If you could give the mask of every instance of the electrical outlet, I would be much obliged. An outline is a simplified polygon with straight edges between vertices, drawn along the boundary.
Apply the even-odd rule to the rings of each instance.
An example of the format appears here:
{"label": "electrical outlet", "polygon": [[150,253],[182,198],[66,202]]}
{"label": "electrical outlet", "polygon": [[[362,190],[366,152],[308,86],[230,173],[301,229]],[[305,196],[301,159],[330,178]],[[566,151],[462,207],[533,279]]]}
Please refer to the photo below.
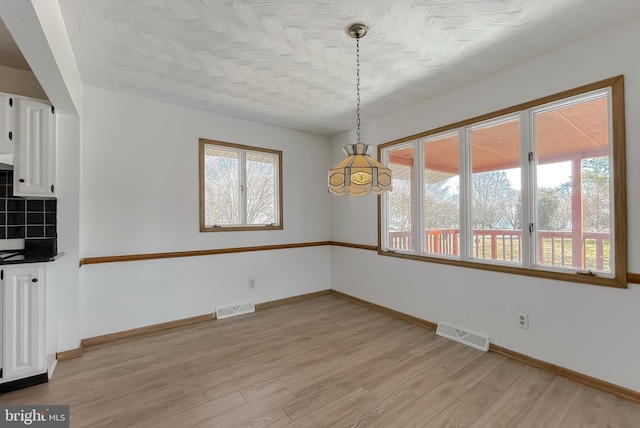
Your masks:
{"label": "electrical outlet", "polygon": [[528,314],[519,312],[516,313],[517,326],[524,329],[528,329],[529,325],[529,323]]}
{"label": "electrical outlet", "polygon": [[252,277],[249,281],[249,288],[255,288],[255,281]]}

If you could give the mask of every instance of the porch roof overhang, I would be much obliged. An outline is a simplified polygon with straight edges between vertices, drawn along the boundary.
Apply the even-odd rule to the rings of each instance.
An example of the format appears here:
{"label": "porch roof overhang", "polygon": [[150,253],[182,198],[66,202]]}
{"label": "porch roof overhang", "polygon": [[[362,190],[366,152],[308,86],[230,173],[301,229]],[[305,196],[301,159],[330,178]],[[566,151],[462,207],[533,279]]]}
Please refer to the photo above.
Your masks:
{"label": "porch roof overhang", "polygon": [[[608,110],[606,97],[592,100],[536,114],[535,132],[537,164],[552,163],[603,156],[607,156],[609,144]],[[518,120],[513,120],[484,127],[474,128],[472,132],[472,160],[474,173],[515,168],[520,167],[520,126]],[[426,136],[420,141],[428,141],[424,163],[427,173],[427,182],[436,182],[459,173],[458,135],[455,131],[448,135]],[[410,168],[413,163],[413,147],[407,147],[390,152],[389,161],[395,179],[409,178]]]}

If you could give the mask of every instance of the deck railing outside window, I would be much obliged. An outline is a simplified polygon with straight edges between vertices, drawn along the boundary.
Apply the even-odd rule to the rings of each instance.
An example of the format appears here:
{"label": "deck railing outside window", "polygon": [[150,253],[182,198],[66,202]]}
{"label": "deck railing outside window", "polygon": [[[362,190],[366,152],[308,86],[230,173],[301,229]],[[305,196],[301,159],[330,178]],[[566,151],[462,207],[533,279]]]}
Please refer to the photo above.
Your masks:
{"label": "deck railing outside window", "polygon": [[[538,261],[548,266],[576,267],[582,269],[590,269],[598,271],[605,271],[609,269],[610,259],[609,232],[584,232],[583,237],[583,250],[584,266],[574,266],[572,258],[572,231],[537,231],[538,246]],[[481,230],[475,229],[473,233],[473,243],[472,252],[474,258],[479,258],[513,262],[521,262],[521,249],[522,245],[521,230]],[[455,256],[459,255],[459,229],[454,229],[426,230],[426,253],[431,254]],[[413,250],[411,231],[389,231],[389,248],[396,250]]]}

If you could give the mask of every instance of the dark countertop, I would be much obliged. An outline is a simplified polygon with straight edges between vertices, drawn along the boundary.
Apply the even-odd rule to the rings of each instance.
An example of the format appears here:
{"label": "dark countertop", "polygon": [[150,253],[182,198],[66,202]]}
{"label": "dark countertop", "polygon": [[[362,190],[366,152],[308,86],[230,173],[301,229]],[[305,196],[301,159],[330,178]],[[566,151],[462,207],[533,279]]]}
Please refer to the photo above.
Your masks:
{"label": "dark countertop", "polygon": [[14,255],[1,260],[0,258],[0,265],[28,264],[33,263],[41,263],[52,262],[57,260],[65,254],[63,253],[59,253],[52,257],[51,256],[31,255],[19,254]]}

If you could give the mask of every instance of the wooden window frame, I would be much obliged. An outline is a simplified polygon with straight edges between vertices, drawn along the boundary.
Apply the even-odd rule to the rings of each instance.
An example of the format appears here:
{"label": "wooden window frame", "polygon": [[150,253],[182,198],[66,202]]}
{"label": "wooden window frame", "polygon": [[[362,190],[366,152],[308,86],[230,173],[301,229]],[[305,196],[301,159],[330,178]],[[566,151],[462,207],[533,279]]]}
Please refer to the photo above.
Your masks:
{"label": "wooden window frame", "polygon": [[[282,151],[221,141],[201,138],[199,140],[199,200],[200,222],[200,232],[218,232],[241,231],[283,230],[283,208]],[[278,165],[276,189],[277,188],[278,201],[276,201],[278,222],[274,224],[262,225],[251,225],[247,224],[224,226],[226,225],[212,226],[205,226],[205,185],[204,181],[205,159],[205,147],[208,145],[230,148],[245,152],[260,152],[277,156]],[[246,200],[246,192],[242,195]]]}
{"label": "wooden window frame", "polygon": [[571,89],[496,111],[378,145],[378,159],[384,160],[384,151],[394,146],[412,141],[466,127],[500,117],[535,108],[540,106],[602,89],[610,88],[611,140],[612,163],[614,171],[612,175],[613,191],[611,195],[613,200],[612,204],[615,208],[613,217],[614,259],[611,263],[614,272],[612,276],[587,275],[582,272],[562,272],[539,266],[529,267],[492,263],[476,259],[472,261],[412,253],[399,252],[383,248],[384,235],[387,231],[383,224],[387,214],[383,209],[383,195],[378,197],[378,254],[391,257],[506,273],[579,283],[620,288],[627,288],[628,263],[627,258],[627,202],[625,116],[624,89],[624,78],[622,75]]}

